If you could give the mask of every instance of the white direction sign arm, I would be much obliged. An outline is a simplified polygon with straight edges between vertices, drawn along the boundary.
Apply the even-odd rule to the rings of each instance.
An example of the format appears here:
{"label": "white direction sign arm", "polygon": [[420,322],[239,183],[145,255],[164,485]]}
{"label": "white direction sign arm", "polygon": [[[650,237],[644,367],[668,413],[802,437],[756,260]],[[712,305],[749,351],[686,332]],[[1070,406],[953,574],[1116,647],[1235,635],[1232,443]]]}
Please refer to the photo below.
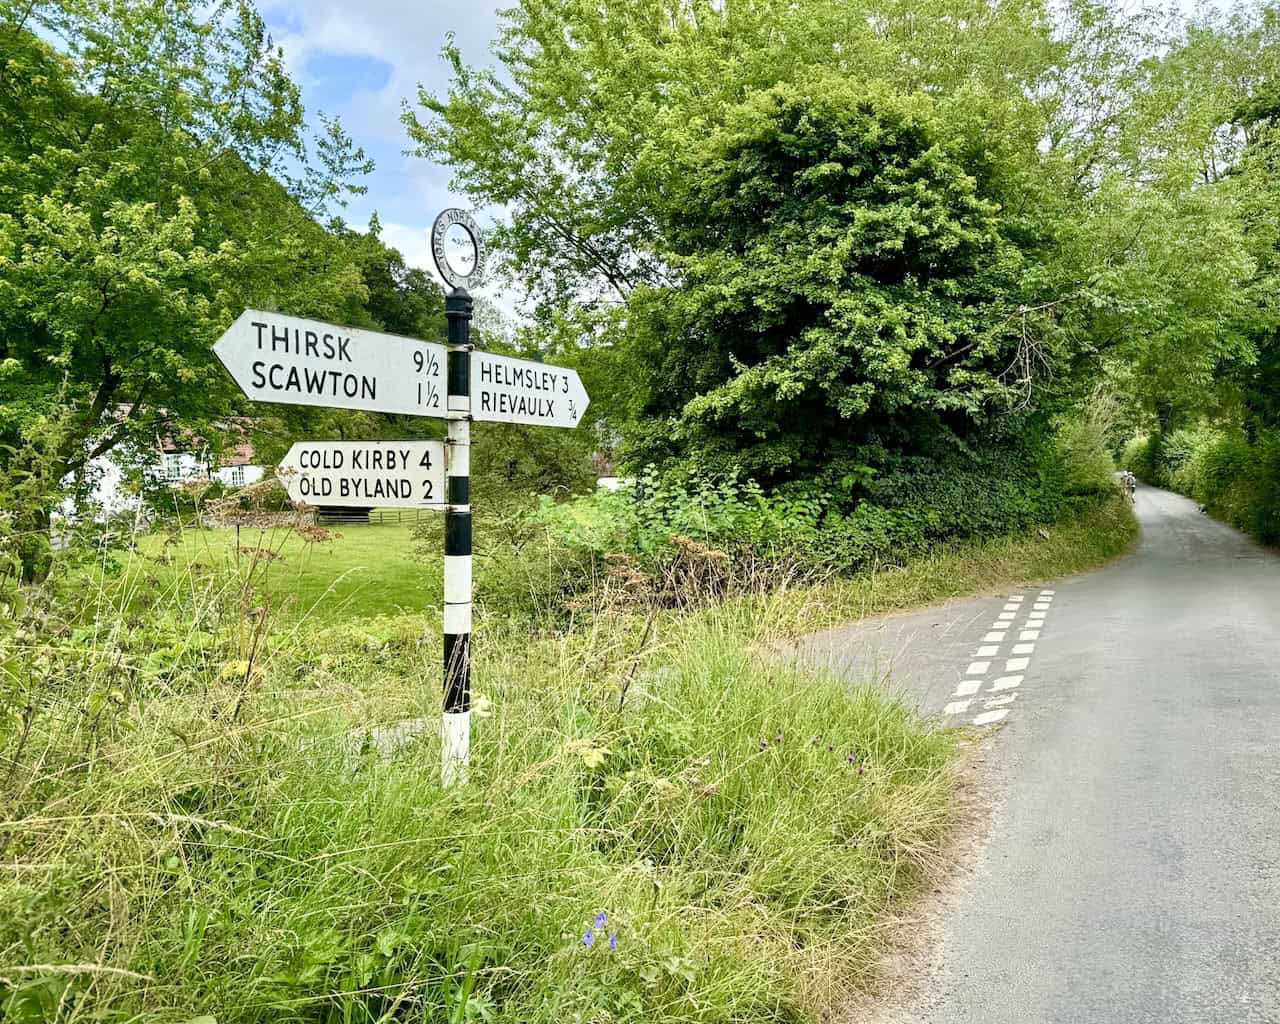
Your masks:
{"label": "white direction sign arm", "polygon": [[214,351],[250,400],[399,414],[444,417],[444,346],[385,333],[247,309],[214,345]]}
{"label": "white direction sign arm", "polygon": [[473,419],[570,428],[577,426],[586,410],[589,398],[576,371],[534,361],[475,351],[472,355],[470,374],[471,388],[471,413]]}
{"label": "white direction sign arm", "polygon": [[309,505],[364,508],[443,508],[445,503],[444,444],[440,441],[316,441],[295,443],[276,471],[293,501]]}

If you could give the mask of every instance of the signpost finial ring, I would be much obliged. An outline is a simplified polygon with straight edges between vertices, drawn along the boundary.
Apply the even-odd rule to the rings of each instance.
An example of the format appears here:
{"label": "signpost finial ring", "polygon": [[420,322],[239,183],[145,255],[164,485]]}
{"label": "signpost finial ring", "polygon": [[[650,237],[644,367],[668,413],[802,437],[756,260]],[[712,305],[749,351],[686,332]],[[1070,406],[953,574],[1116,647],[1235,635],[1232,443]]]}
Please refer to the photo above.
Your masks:
{"label": "signpost finial ring", "polygon": [[433,224],[431,240],[433,259],[440,275],[452,288],[459,289],[479,284],[483,277],[485,255],[481,231],[473,217],[466,211],[454,207],[441,212]]}

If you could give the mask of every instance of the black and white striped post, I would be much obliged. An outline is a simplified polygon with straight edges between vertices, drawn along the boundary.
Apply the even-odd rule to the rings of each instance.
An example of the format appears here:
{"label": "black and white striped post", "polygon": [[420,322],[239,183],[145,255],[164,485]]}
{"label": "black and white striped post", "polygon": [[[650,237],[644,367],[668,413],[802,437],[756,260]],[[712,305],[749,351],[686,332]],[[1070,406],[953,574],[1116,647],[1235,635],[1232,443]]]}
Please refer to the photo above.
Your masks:
{"label": "black and white striped post", "polygon": [[471,427],[470,385],[472,298],[465,288],[455,287],[445,299],[448,324],[447,389],[446,493],[444,571],[443,654],[442,780],[445,787],[466,781],[470,740],[470,641],[472,617],[472,519],[469,492],[470,431]]}

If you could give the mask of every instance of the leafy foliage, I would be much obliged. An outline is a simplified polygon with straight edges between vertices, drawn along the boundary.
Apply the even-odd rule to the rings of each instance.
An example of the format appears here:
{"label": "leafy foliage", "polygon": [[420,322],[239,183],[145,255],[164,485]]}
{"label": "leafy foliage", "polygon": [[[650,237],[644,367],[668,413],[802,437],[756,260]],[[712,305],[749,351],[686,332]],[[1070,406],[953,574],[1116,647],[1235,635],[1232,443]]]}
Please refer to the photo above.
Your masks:
{"label": "leafy foliage", "polygon": [[[49,465],[38,469],[51,480],[27,525],[39,530],[62,479],[126,439],[149,441],[174,421],[210,435],[235,406],[234,387],[211,354],[210,342],[248,305],[342,318],[366,298],[360,272],[316,219],[367,163],[334,123],[327,123],[315,165],[307,165],[308,143],[298,91],[253,6],[245,0],[214,3],[5,2],[0,3],[0,35],[6,60],[0,69],[0,304],[0,470],[20,474],[38,471],[14,459],[30,442],[43,447]],[[315,169],[281,185],[297,162]]]}
{"label": "leafy foliage", "polygon": [[757,95],[728,116],[726,126],[690,155],[686,192],[676,197],[668,230],[681,285],[637,291],[630,300],[634,374],[645,383],[631,450],[652,455],[681,454],[692,467],[720,473],[737,469],[765,481],[856,472],[870,444],[910,449],[912,436],[942,421],[968,433],[1004,391],[999,378],[1012,361],[1013,339],[1006,328],[1022,259],[999,212],[990,167],[972,156],[972,141],[945,138],[931,106],[923,97],[907,100],[845,80],[822,80],[803,86],[780,86]]}
{"label": "leafy foliage", "polygon": [[664,476],[649,466],[631,486],[559,504],[546,498],[522,525],[536,525],[562,555],[556,578],[544,584],[578,591],[611,574],[635,584],[642,595],[655,585],[662,600],[678,605],[721,595],[731,580],[753,587],[764,581],[854,575],[885,564],[901,564],[956,539],[980,540],[1016,534],[1030,527],[1047,525],[1115,494],[1112,460],[1093,427],[1080,428],[1073,423],[1034,453],[1008,438],[1006,445],[896,458],[884,472],[858,484],[865,497],[849,507],[848,491],[798,483],[767,492],[754,480]]}
{"label": "leafy foliage", "polygon": [[446,96],[425,96],[405,121],[424,154],[448,164],[472,196],[510,212],[497,238],[511,269],[533,292],[540,329],[566,347],[608,342],[595,364],[605,417],[624,433],[631,466],[675,460],[698,472],[848,491],[845,514],[867,493],[839,482],[931,451],[940,428],[963,447],[1016,406],[1005,434],[1069,422],[1062,442],[1073,491],[1101,488],[1105,461],[1098,432],[1079,416],[1102,375],[1123,395],[1128,427],[1166,431],[1206,416],[1234,421],[1251,436],[1276,426],[1277,242],[1275,155],[1280,18],[1266,2],[1198,12],[1186,21],[1092,1],[974,5],[961,0],[869,4],[808,0],[608,8],[567,0],[513,6],[497,51],[503,72],[474,70],[450,47],[455,76]]}

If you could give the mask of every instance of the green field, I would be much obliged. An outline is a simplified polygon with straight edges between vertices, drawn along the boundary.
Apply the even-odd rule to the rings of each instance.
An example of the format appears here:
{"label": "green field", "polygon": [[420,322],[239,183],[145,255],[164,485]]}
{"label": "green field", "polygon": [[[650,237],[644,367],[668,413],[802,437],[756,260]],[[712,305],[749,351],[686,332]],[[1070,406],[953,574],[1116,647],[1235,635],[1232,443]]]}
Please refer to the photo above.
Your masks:
{"label": "green field", "polygon": [[409,525],[361,525],[337,527],[329,540],[313,541],[289,529],[187,528],[174,535],[154,534],[142,539],[135,554],[125,557],[126,568],[121,581],[126,588],[136,584],[139,574],[152,574],[167,582],[187,581],[197,587],[202,577],[235,570],[252,575],[281,615],[328,621],[417,613],[439,607],[442,599],[442,558],[439,526],[427,523],[422,534]]}

